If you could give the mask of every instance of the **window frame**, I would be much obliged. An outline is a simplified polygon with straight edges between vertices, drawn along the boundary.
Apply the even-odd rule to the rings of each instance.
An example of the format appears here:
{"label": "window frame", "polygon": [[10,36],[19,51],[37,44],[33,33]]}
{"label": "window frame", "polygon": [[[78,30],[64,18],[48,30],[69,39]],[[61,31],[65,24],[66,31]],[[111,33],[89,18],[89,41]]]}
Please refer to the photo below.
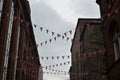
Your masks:
{"label": "window frame", "polygon": [[119,32],[115,30],[115,32],[113,36],[113,42],[114,46],[115,58],[116,62],[120,57],[120,32]]}

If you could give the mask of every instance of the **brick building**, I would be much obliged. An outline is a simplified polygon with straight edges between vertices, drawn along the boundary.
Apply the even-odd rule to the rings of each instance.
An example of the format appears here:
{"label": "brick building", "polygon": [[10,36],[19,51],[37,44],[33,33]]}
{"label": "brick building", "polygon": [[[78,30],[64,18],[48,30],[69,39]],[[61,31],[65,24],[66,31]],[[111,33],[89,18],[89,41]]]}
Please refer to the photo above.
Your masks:
{"label": "brick building", "polygon": [[0,80],[38,80],[40,74],[42,77],[43,73],[38,71],[42,71],[41,65],[39,59],[39,57],[36,44],[34,35],[33,30],[31,19],[31,13],[29,3],[27,0],[0,0]]}
{"label": "brick building", "polygon": [[104,39],[106,51],[106,53],[105,51],[106,55],[107,71],[107,79],[110,80],[120,80],[120,0],[96,0],[96,1],[99,5],[100,6],[101,18],[103,23],[103,27],[102,30],[104,35]]}
{"label": "brick building", "polygon": [[101,21],[98,19],[79,19],[77,25],[73,41],[71,49],[72,63],[72,67],[70,69],[70,79],[73,80],[105,80],[104,74],[105,68],[105,63],[103,62],[104,58],[104,49],[103,40],[103,36],[101,32]]}

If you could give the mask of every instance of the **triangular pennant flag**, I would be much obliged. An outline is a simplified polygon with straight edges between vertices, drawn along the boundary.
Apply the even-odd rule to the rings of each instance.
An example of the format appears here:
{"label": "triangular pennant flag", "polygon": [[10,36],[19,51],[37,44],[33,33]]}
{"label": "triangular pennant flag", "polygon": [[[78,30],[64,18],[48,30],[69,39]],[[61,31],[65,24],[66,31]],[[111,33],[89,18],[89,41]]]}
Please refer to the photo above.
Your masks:
{"label": "triangular pennant flag", "polygon": [[54,59],[53,55],[52,58],[53,59]]}
{"label": "triangular pennant flag", "polygon": [[60,63],[60,66],[62,66],[62,63]]}
{"label": "triangular pennant flag", "polygon": [[54,37],[55,42],[56,41],[56,37]]}
{"label": "triangular pennant flag", "polygon": [[41,57],[42,61],[44,58],[45,57]]}
{"label": "triangular pennant flag", "polygon": [[69,37],[67,37],[66,41],[70,40],[69,39]]}
{"label": "triangular pennant flag", "polygon": [[51,44],[52,39],[49,39],[49,40]]}
{"label": "triangular pennant flag", "polygon": [[41,43],[41,47],[43,44],[44,43]]}
{"label": "triangular pennant flag", "polygon": [[60,73],[60,69],[58,72]]}
{"label": "triangular pennant flag", "polygon": [[59,59],[59,56],[57,56],[57,59]]}
{"label": "triangular pennant flag", "polygon": [[63,72],[62,70],[61,72]]}
{"label": "triangular pennant flag", "polygon": [[51,68],[51,64],[49,67]]}
{"label": "triangular pennant flag", "polygon": [[55,65],[58,66],[58,64]]}
{"label": "triangular pennant flag", "polygon": [[65,36],[67,36],[67,33],[64,33]]}
{"label": "triangular pennant flag", "polygon": [[54,71],[57,72],[57,70]]}
{"label": "triangular pennant flag", "polygon": [[37,25],[35,23],[34,25],[35,29]]}
{"label": "triangular pennant flag", "polygon": [[62,56],[62,59],[64,59],[64,56]]}
{"label": "triangular pennant flag", "polygon": [[45,69],[47,70],[47,65]]}
{"label": "triangular pennant flag", "polygon": [[53,66],[54,68],[54,65]]}
{"label": "triangular pennant flag", "polygon": [[70,56],[68,54],[67,58],[68,56],[68,60]]}
{"label": "triangular pennant flag", "polygon": [[64,36],[62,36],[62,39],[64,39]]}
{"label": "triangular pennant flag", "polygon": [[60,37],[60,34],[57,34],[57,37]]}
{"label": "triangular pennant flag", "polygon": [[72,30],[70,30],[69,33],[72,34]]}
{"label": "triangular pennant flag", "polygon": [[41,26],[40,28],[41,32],[43,29]]}
{"label": "triangular pennant flag", "polygon": [[47,34],[49,31],[47,28],[46,30]]}
{"label": "triangular pennant flag", "polygon": [[47,41],[45,41],[45,44],[47,44]]}
{"label": "triangular pennant flag", "polygon": [[54,71],[54,69],[51,70]]}
{"label": "triangular pennant flag", "polygon": [[47,61],[49,57],[46,57]]}
{"label": "triangular pennant flag", "polygon": [[52,32],[52,37],[54,34],[54,32]]}

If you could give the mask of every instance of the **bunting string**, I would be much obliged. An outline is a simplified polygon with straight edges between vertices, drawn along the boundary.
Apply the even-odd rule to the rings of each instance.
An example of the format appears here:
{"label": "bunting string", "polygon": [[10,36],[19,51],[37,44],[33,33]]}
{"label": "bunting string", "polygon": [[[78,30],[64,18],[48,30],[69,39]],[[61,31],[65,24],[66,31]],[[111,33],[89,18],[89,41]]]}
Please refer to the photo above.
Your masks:
{"label": "bunting string", "polygon": [[[67,37],[68,33],[70,34],[74,33],[72,31],[74,30],[72,29],[68,31],[64,33],[63,34],[63,35],[56,33],[56,34],[57,36],[51,39],[46,40],[40,43],[41,44],[34,45],[38,47],[38,45],[42,45],[40,46],[44,45],[42,44],[47,45],[48,41],[50,44],[52,41],[56,41],[58,37],[59,39],[61,36],[62,40],[66,39],[66,41],[70,40],[71,41],[73,40],[69,37]],[[24,23],[27,24],[27,29],[28,27],[30,23],[30,22],[27,21],[23,19],[18,18],[20,17],[14,16],[14,21],[18,19],[19,19],[22,24]],[[53,36],[55,33],[56,32],[54,32],[47,29],[45,29],[46,33],[51,32]],[[118,14],[118,9],[116,9],[116,10],[112,12],[113,14],[113,12],[117,14]],[[42,27],[40,27],[40,29],[42,32],[44,28]],[[38,25],[34,24],[35,29]],[[83,28],[82,25],[81,28]],[[111,14],[110,12],[109,15]],[[9,15],[8,13],[7,15]],[[26,26],[25,25],[25,27],[26,27]],[[66,37],[66,38],[65,39],[65,37]]]}
{"label": "bunting string", "polygon": [[[70,78],[71,80],[74,79],[85,76],[88,76],[89,74],[88,72],[73,72],[75,73],[71,72],[73,73],[69,72],[60,73],[54,72],[50,72],[46,71],[48,72],[43,71],[45,72],[33,71],[27,69],[29,71],[24,70],[26,69],[18,68],[20,69],[17,69],[17,71],[22,72],[27,75],[31,77],[31,78],[38,79],[37,75],[34,75],[39,72],[40,74],[44,73],[42,74],[53,75],[69,75],[74,76]],[[92,74],[91,72],[90,75],[91,74]],[[94,74],[95,73],[93,73],[93,74]]]}
{"label": "bunting string", "polygon": [[65,55],[67,56],[41,56],[40,59],[43,60],[45,59],[46,60],[52,59],[50,60],[58,59],[56,60],[61,59],[65,59],[65,58],[69,59],[70,57],[70,55]]}
{"label": "bunting string", "polygon": [[48,69],[45,68],[46,71],[49,71],[62,73],[64,72],[69,73],[69,72],[61,70],[59,70],[51,68],[46,68]]}
{"label": "bunting string", "polygon": [[[69,37],[67,37],[68,34],[72,34],[73,32],[72,33],[73,29],[72,29],[67,32],[63,33],[63,35],[61,35],[57,33],[56,34],[57,36],[51,39],[46,40],[40,43],[39,45],[43,46],[41,45],[45,44],[45,46],[48,42],[51,43],[52,41],[56,41],[57,39],[57,38],[61,37],[63,39],[61,40],[66,39],[66,41],[71,40],[71,41],[73,40]],[[22,24],[24,23],[27,24],[27,29],[28,27],[30,23],[30,22],[23,19],[18,18],[20,17],[14,16],[14,21],[19,19]],[[45,29],[45,30],[47,34],[51,32],[52,36],[53,35],[56,33],[47,29]],[[118,9],[119,8],[115,9],[116,10],[111,13],[114,13],[118,14],[119,13]],[[44,28],[42,27],[40,27],[40,31],[43,31]],[[38,25],[34,24],[35,29]],[[110,13],[106,14],[110,16],[112,14]],[[8,13],[7,16],[9,15]],[[103,17],[102,16],[102,18],[103,18]],[[25,25],[25,27],[26,27],[26,26]],[[82,27],[81,26],[81,28],[82,28]],[[66,37],[66,38],[65,39],[65,37]],[[36,46],[36,45],[35,44],[35,46]]]}
{"label": "bunting string", "polygon": [[57,36],[53,38],[46,40],[40,43],[41,47],[42,46],[44,45],[42,44],[47,45],[49,41],[50,44],[52,41],[56,41],[58,37],[59,39],[61,37],[62,40],[70,41],[68,40],[72,41],[73,40],[69,37],[62,36],[59,34],[57,34]]}
{"label": "bunting string", "polygon": [[55,73],[61,73],[62,74],[76,76],[74,75],[84,74],[82,75],[88,74],[88,72],[84,73],[76,72],[69,72],[60,70],[56,70],[52,69],[52,72]]}
{"label": "bunting string", "polygon": [[34,78],[36,78],[35,74],[39,73],[42,74],[42,73],[45,74],[49,74],[47,75],[51,74],[52,76],[52,74],[59,75],[66,75],[79,76],[85,76],[89,74],[88,72],[65,72],[59,73],[61,72],[57,72],[43,71],[35,71],[28,69],[17,68],[17,71],[22,72],[23,72],[28,75],[29,75]]}
{"label": "bunting string", "polygon": [[62,75],[66,75],[79,76],[84,76],[88,75],[88,72],[81,72],[83,73],[79,72],[73,72],[75,73],[65,72],[61,73],[55,72],[42,72],[48,74],[53,74]]}
{"label": "bunting string", "polygon": [[[24,59],[29,60],[31,59],[32,60],[38,59],[38,60],[41,59],[41,60],[45,60],[46,59],[46,60],[50,60],[50,59],[53,60],[56,59],[56,60],[60,60],[60,59],[64,60],[66,58],[68,59],[70,58],[70,55],[67,55],[65,56],[64,54],[63,56],[43,56],[39,58],[39,57],[29,56],[29,55],[26,55],[25,57],[27,58]],[[89,58],[99,53],[101,53],[104,54],[105,50],[104,48],[101,48],[102,49],[95,50],[91,52],[86,52],[86,53],[84,53],[84,55],[82,55],[82,58],[80,56],[81,56],[81,54],[78,55],[80,60],[83,60],[84,58],[88,58],[89,57]],[[15,60],[15,58],[18,59],[18,58],[23,58],[24,56],[22,55],[21,56],[17,56],[17,57],[12,56],[12,59]],[[6,56],[8,56],[9,57],[9,54],[6,54]],[[80,58],[81,58],[81,59]],[[82,59],[83,58],[83,59]]]}
{"label": "bunting string", "polygon": [[48,68],[61,66],[65,65],[70,64],[70,61],[66,61],[68,62],[65,62],[57,64],[46,66],[41,68],[46,68],[47,69]]}
{"label": "bunting string", "polygon": [[[83,53],[85,54],[81,56],[79,53],[78,58],[79,59],[72,61],[75,62],[79,62],[87,60],[94,56],[96,56],[98,54],[104,54],[105,49],[101,50],[99,50],[91,52],[85,53]],[[31,57],[30,59],[26,58],[25,59],[27,60],[24,60],[22,56],[21,57],[14,58],[17,60],[19,58],[19,62],[20,62],[25,65],[31,66],[37,69],[37,65],[34,64],[29,62],[30,61],[38,58],[35,58]],[[50,65],[42,67],[43,69],[44,67],[47,71],[47,69],[52,67],[56,67],[60,66],[58,67],[65,65],[70,64],[70,61],[66,61],[68,62],[65,62],[57,64]]]}
{"label": "bunting string", "polygon": [[66,32],[62,35],[58,33],[53,32],[55,31],[51,31],[48,29],[44,29],[44,28],[39,26],[35,24],[34,25],[35,28],[38,27],[40,28],[40,31],[45,31],[46,33],[51,35],[52,36],[57,35],[55,36],[60,36],[67,37],[69,33],[70,36],[71,34],[74,32],[72,31],[76,29],[72,29]]}
{"label": "bunting string", "polygon": [[[57,59],[58,60],[68,58],[69,60],[70,56],[71,55],[65,55],[67,56],[64,55],[62,56],[41,56],[40,59],[43,60],[50,60],[51,59],[52,60]],[[101,48],[97,46],[93,46],[89,44],[91,43],[87,44],[89,43],[80,42],[82,43],[79,45],[84,45],[90,47],[98,49],[98,50],[93,52],[89,52],[89,56],[93,56],[91,55],[95,53],[101,53],[99,52],[104,53],[105,49],[101,47]],[[37,57],[26,55],[26,59],[33,59],[31,60],[39,59],[39,57]],[[28,55],[30,50],[31,52],[31,49],[35,48],[33,47],[26,49],[26,52],[29,52],[27,53]],[[15,57],[13,55],[12,57],[13,61]],[[5,55],[9,57],[9,52],[8,54]],[[16,58],[20,57],[20,56],[16,56],[18,57]],[[23,57],[25,56],[21,56],[22,57]],[[20,53],[19,51],[18,53]],[[86,52],[85,54],[87,54]],[[16,51],[16,53],[17,53],[17,52]],[[84,57],[85,57],[85,56],[84,55]]]}
{"label": "bunting string", "polygon": [[[27,62],[27,64],[25,61],[21,60],[21,62],[25,65],[32,66],[29,68],[30,67],[26,68],[17,68],[18,71],[25,71],[26,74],[28,71],[28,75],[30,75],[35,78],[35,76],[30,74],[33,73],[38,73],[37,66],[37,65],[32,64]],[[67,61],[69,62],[60,63],[60,64],[51,65],[43,67],[41,68],[45,68],[47,71],[48,68],[54,67],[59,65],[60,66],[67,64],[65,63],[69,64],[71,62]],[[60,74],[64,74],[64,75],[68,74],[68,72],[62,71],[53,70],[57,72],[45,72],[48,74],[58,74],[56,75]],[[78,61],[80,62],[82,60],[85,60],[89,57],[91,57],[91,55],[87,56],[89,55],[85,55],[84,54],[83,59],[79,58]],[[69,74],[74,75],[78,76],[76,75],[80,76],[85,75],[85,73],[81,74],[83,73],[76,73],[78,74],[74,73],[69,73]],[[98,50],[98,52],[102,53],[104,52],[104,48],[103,50]],[[93,52],[94,56],[95,54],[96,56],[97,52]],[[64,73],[59,73],[62,72]],[[92,54],[92,56],[93,56],[93,55]],[[76,62],[76,61],[75,60],[75,62]],[[50,70],[51,69],[49,69],[49,70]],[[87,73],[86,72],[86,74],[87,74]]]}

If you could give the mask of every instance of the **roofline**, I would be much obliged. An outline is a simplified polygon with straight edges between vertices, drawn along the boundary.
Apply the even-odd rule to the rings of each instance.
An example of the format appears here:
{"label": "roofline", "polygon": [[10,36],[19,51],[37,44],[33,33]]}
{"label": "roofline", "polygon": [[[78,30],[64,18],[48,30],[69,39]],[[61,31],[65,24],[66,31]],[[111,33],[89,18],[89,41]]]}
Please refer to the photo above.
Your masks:
{"label": "roofline", "polygon": [[101,0],[96,0],[96,2],[99,6],[101,4]]}
{"label": "roofline", "polygon": [[78,27],[80,19],[78,19],[77,25],[75,29],[74,37],[73,38],[71,47],[70,51],[72,51],[72,49],[74,42],[76,34],[76,31]]}

